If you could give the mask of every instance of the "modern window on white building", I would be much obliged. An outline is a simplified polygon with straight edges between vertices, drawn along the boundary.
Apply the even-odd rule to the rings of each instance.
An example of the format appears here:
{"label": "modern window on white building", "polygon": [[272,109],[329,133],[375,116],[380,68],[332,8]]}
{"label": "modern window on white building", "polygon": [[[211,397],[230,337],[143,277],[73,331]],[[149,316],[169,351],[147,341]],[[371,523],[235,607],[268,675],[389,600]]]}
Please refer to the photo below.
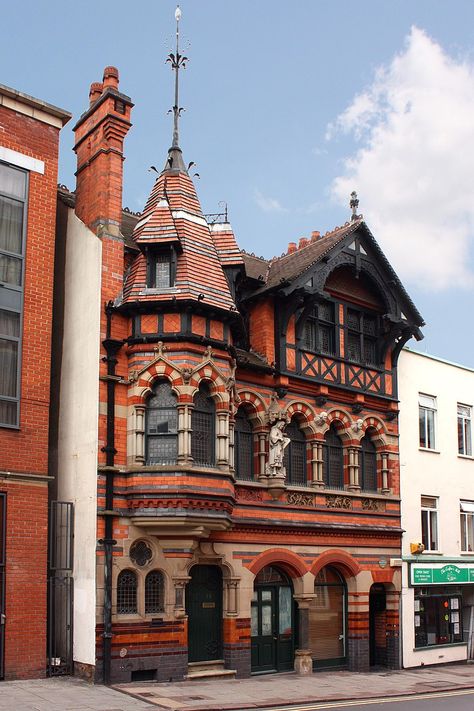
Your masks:
{"label": "modern window on white building", "polygon": [[421,516],[422,542],[426,551],[438,551],[438,497],[421,496]]}
{"label": "modern window on white building", "polygon": [[420,448],[435,450],[436,446],[435,434],[436,426],[436,418],[437,408],[436,397],[420,393],[419,394],[419,444]]}
{"label": "modern window on white building", "polygon": [[471,414],[472,410],[471,406],[458,403],[457,406],[457,417],[458,439],[458,453],[461,455],[472,456],[471,424]]}
{"label": "modern window on white building", "polygon": [[466,501],[460,500],[460,514],[461,536],[461,552],[474,552],[474,501]]}

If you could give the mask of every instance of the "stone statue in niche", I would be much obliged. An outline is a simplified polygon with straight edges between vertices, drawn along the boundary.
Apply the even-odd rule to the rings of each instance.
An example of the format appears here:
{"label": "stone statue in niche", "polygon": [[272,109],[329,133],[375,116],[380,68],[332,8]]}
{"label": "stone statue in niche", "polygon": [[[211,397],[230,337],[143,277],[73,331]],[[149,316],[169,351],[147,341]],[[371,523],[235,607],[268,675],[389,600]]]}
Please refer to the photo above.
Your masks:
{"label": "stone statue in niche", "polygon": [[274,477],[285,477],[285,470],[283,464],[284,451],[289,444],[291,440],[285,436],[283,430],[286,425],[286,421],[282,419],[278,419],[272,426],[269,435],[269,454],[267,472],[267,476]]}

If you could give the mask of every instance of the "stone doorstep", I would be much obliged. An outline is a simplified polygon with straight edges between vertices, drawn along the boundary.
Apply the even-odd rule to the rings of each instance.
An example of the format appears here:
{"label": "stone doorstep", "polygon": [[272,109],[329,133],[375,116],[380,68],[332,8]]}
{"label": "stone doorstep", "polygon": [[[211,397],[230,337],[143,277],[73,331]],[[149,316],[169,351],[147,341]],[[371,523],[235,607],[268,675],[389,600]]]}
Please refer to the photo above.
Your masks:
{"label": "stone doorstep", "polygon": [[236,674],[236,670],[229,670],[224,668],[225,660],[209,660],[211,661],[192,662],[188,663],[188,673],[185,679],[189,681],[204,679],[208,679],[235,678]]}

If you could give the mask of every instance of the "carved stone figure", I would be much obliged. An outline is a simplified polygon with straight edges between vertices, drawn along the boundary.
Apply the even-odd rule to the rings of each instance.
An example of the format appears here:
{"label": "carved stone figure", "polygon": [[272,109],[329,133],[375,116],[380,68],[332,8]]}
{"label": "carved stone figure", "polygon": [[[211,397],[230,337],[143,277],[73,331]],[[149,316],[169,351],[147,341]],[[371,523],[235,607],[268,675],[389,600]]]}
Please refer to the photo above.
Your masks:
{"label": "carved stone figure", "polygon": [[268,475],[272,477],[284,476],[284,472],[283,461],[284,451],[290,442],[290,438],[286,437],[283,432],[286,422],[283,420],[278,420],[271,428],[269,436],[269,448],[268,471]]}

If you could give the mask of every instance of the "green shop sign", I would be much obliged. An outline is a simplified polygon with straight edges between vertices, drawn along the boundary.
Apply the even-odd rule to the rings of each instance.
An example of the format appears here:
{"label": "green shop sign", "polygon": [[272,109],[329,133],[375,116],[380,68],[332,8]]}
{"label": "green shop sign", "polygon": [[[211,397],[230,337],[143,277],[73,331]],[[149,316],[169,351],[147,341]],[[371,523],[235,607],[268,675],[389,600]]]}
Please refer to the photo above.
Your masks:
{"label": "green shop sign", "polygon": [[454,584],[474,582],[474,567],[454,564],[450,563],[443,566],[415,565],[411,565],[411,581],[412,585],[443,584]]}

